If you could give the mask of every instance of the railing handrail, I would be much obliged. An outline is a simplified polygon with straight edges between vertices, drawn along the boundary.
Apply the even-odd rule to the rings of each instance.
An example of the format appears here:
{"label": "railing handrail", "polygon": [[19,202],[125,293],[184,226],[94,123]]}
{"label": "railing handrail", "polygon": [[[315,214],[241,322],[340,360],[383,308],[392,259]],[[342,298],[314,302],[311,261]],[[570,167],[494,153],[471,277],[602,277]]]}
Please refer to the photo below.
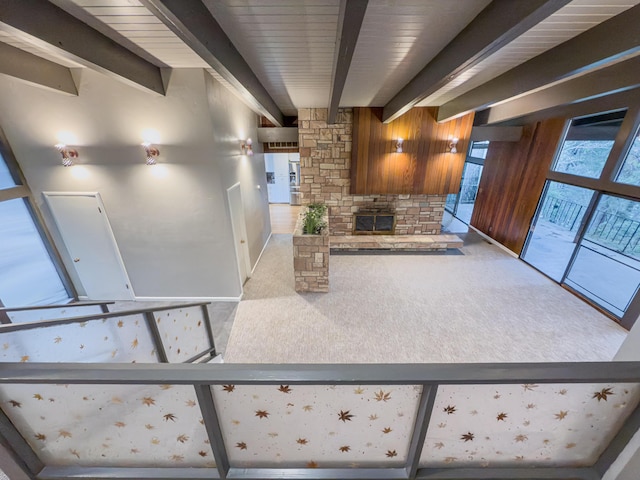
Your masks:
{"label": "railing handrail", "polygon": [[54,319],[41,320],[32,322],[28,322],[5,324],[0,325],[0,334],[8,332],[33,329],[34,328],[44,328],[59,325],[88,322],[89,321],[116,318],[154,312],[208,305],[212,302],[202,301],[204,302],[193,302],[175,305],[166,306],[150,307],[142,309],[124,310],[105,313]]}
{"label": "railing handrail", "polygon": [[323,384],[340,385],[448,385],[574,383],[640,383],[640,361],[608,362],[501,363],[425,364],[185,364],[108,364],[74,363],[0,363],[0,384],[63,384],[208,385],[212,384],[297,385],[319,385]]}
{"label": "railing handrail", "polygon": [[116,303],[113,301],[92,301],[88,302],[76,302],[65,304],[46,305],[36,306],[7,307],[0,307],[0,312],[28,311],[61,308],[95,306],[110,305]]}

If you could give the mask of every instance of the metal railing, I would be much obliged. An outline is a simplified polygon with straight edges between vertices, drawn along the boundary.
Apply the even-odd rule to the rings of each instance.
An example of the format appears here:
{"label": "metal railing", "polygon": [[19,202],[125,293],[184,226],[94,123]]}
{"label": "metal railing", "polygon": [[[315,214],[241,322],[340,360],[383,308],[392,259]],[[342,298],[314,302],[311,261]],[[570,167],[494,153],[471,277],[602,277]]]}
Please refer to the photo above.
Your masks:
{"label": "metal railing", "polygon": [[[616,212],[610,212],[602,210],[596,210],[588,228],[585,234],[585,238],[611,250],[625,255],[640,256],[640,221],[633,220]],[[573,232],[577,232],[586,210],[586,206],[570,201],[547,195],[539,217]]]}
{"label": "metal railing", "polygon": [[[13,343],[20,345],[23,349],[38,348],[36,334],[46,329],[48,337],[56,344],[64,342],[64,335],[59,329],[68,326],[77,326],[83,328],[89,325],[104,327],[109,329],[104,341],[124,343],[123,338],[129,331],[124,327],[126,323],[134,325],[140,333],[148,336],[148,341],[153,347],[151,360],[163,363],[175,362],[178,355],[185,357],[184,345],[178,342],[179,336],[172,333],[181,326],[170,325],[171,333],[161,324],[162,319],[158,314],[197,308],[201,316],[200,320],[192,316],[190,322],[197,322],[197,328],[201,330],[205,338],[206,346],[182,361],[188,363],[199,360],[208,355],[215,357],[216,351],[212,328],[207,306],[211,302],[193,302],[167,306],[152,307],[44,320],[31,322],[0,324],[0,344],[5,344],[5,350],[9,350]],[[129,340],[132,349],[136,349],[143,340],[135,332]],[[95,332],[85,329],[81,335],[88,340]],[[47,358],[40,361],[58,362],[59,358]],[[23,361],[29,361],[29,354],[22,354]],[[127,355],[123,361],[132,361]],[[84,350],[84,344],[80,348]],[[71,361],[83,361],[74,359]]]}
{"label": "metal railing", "polygon": [[[176,434],[189,430],[190,426],[170,412],[185,402],[199,411],[192,424],[204,426],[206,438],[200,457],[206,457],[210,451],[216,463],[180,466],[184,455],[172,455],[179,465],[166,466],[140,461],[138,448],[144,448],[143,444],[133,443],[131,458],[117,463],[83,459],[77,450],[60,447],[72,460],[49,463],[42,459],[48,447],[33,447],[45,442],[45,435],[23,426],[23,422],[38,422],[37,417],[24,412],[28,407],[15,399],[0,403],[0,442],[11,454],[11,462],[22,467],[32,479],[108,478],[129,479],[263,479],[286,478],[313,479],[538,479],[600,479],[640,426],[640,409],[635,405],[615,405],[630,388],[640,392],[640,362],[598,362],[593,363],[469,364],[250,365],[236,364],[208,365],[186,364],[137,365],[120,364],[0,364],[0,392],[4,396],[13,389],[58,387],[61,393],[96,385],[109,405],[119,405],[131,400],[142,413],[153,407],[160,408],[165,420],[161,426],[170,429],[165,442],[159,437],[152,441],[156,446],[175,445]],[[566,417],[582,418],[591,438],[595,435],[592,424],[598,419],[592,415],[583,416],[577,407],[565,411],[557,407],[559,401],[582,386],[588,400],[598,407],[620,412],[628,407],[629,413],[592,462],[580,466],[572,459],[559,466],[552,461],[532,467],[516,458],[501,466],[457,467],[452,456],[443,466],[430,466],[423,456],[462,444],[471,448],[485,438],[469,424],[448,443],[439,442],[434,449],[429,434],[444,427],[436,417],[457,413],[455,404],[470,392],[452,393],[451,388],[487,388],[491,395],[499,389],[515,388],[520,392],[538,392],[548,385],[548,402],[560,411],[549,420],[548,438],[552,438]],[[391,401],[406,386],[414,392],[415,413],[411,414],[411,425],[399,462],[396,450],[388,451],[385,462],[375,468],[338,461],[326,468],[312,460],[304,468],[284,458],[268,465],[254,466],[239,460],[245,451],[264,451],[269,438],[261,439],[256,432],[246,443],[237,441],[232,430],[243,423],[269,422],[269,430],[279,421],[287,428],[293,428],[286,410],[295,407],[291,402],[277,412],[273,409],[252,411],[247,418],[231,416],[227,407],[248,398],[265,403],[271,397],[286,402],[294,396],[293,391],[308,388],[313,395],[325,395],[317,405],[324,405],[329,398],[332,415],[320,421],[344,425],[357,425],[360,418],[349,411],[353,403],[342,398],[355,398],[370,387],[376,395],[371,400],[381,416],[400,418],[410,414],[399,412]],[[99,417],[107,414],[107,408],[100,408],[96,415],[76,425],[85,432],[81,442],[102,441],[104,433],[95,431],[94,424],[108,426],[111,420],[102,421]],[[143,388],[157,388],[187,388],[177,396],[166,397],[168,405],[158,405],[160,398],[143,397]],[[110,398],[109,386],[136,386],[133,398]],[[497,434],[497,427],[516,412],[500,413],[491,424],[492,433]],[[520,427],[508,430],[512,442],[528,442],[527,434],[517,435]],[[52,447],[70,440],[72,433],[61,428]],[[526,406],[533,421],[537,410],[545,410],[539,402]],[[559,451],[565,452],[574,447],[560,435]],[[188,441],[190,437],[180,434],[177,445]],[[239,398],[232,395],[240,388],[247,390]],[[251,395],[251,389],[260,389],[261,395]],[[68,410],[73,405],[55,401]],[[308,440],[298,438],[298,449]],[[317,443],[330,439],[313,437]],[[487,408],[495,416],[494,405]],[[579,398],[575,405],[587,403]]]}
{"label": "metal railing", "polygon": [[78,310],[85,310],[97,307],[100,312],[105,313],[109,312],[108,306],[116,303],[112,301],[89,301],[85,302],[77,302],[65,304],[46,305],[36,306],[4,307],[0,308],[0,324],[13,323],[20,321],[34,321],[43,320],[46,318],[60,318],[63,313],[70,312],[77,313]]}

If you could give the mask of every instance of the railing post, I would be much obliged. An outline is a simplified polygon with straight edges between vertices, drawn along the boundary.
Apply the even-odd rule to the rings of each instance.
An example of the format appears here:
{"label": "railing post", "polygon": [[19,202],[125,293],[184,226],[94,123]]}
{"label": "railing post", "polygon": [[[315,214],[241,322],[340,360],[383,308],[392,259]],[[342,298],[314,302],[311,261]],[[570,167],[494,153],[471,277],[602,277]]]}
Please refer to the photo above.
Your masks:
{"label": "railing post", "polygon": [[169,363],[165,348],[162,340],[161,335],[156,322],[154,312],[145,312],[144,315],[158,357],[159,362],[164,363]]}
{"label": "railing post", "polygon": [[210,346],[214,349],[212,353],[214,358],[217,355],[211,322],[208,310],[207,304],[203,304],[201,307],[205,325],[210,343]]}
{"label": "railing post", "polygon": [[414,428],[409,448],[406,468],[407,474],[407,478],[411,480],[416,478],[420,460],[436,397],[438,388],[437,384],[432,385],[424,384],[422,393],[420,399]]}
{"label": "railing post", "polygon": [[0,408],[0,444],[10,453],[15,464],[21,468],[28,477],[35,480],[38,473],[45,467],[33,450],[18,431],[10,420]]}
{"label": "railing post", "polygon": [[203,420],[216,463],[217,468],[221,479],[226,479],[230,466],[224,441],[210,385],[194,385],[196,394],[203,418]]}

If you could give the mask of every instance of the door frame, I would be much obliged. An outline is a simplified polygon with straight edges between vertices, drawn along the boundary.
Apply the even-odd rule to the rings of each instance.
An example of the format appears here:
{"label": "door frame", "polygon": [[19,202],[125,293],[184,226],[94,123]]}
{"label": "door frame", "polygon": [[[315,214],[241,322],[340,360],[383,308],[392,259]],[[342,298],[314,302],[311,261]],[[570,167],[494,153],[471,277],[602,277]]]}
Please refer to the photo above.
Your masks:
{"label": "door frame", "polygon": [[[239,181],[226,189],[227,195],[227,200],[232,229],[232,235],[234,242],[234,249],[236,256],[236,261],[238,269],[238,275],[240,286],[241,296],[243,292],[244,279],[243,281],[242,277],[241,256],[238,251],[239,245],[243,245],[245,265],[246,275],[247,280],[251,278],[252,270],[250,263],[250,258],[248,244],[246,240],[244,244],[239,243],[241,239],[237,239],[236,231],[239,227],[240,235],[247,238],[246,225],[246,220],[244,216],[244,212],[242,198],[241,185]],[[232,210],[232,205],[231,194],[233,189],[237,188],[240,195],[240,204],[241,224],[236,226],[236,224]]]}
{"label": "door frame", "polygon": [[[43,191],[42,194],[48,207],[61,239],[65,247],[65,251],[69,254],[66,245],[62,236],[62,232],[55,216],[49,197],[60,196],[94,197],[99,207],[102,211],[107,233],[107,239],[113,244],[116,260],[116,265],[121,271],[129,287],[127,291],[131,301],[136,299],[135,294],[123,260],[114,234],[109,221],[103,201],[99,192],[59,192]],[[82,284],[82,279],[77,270],[72,264],[74,259],[69,258],[70,262],[76,274],[75,278]]]}

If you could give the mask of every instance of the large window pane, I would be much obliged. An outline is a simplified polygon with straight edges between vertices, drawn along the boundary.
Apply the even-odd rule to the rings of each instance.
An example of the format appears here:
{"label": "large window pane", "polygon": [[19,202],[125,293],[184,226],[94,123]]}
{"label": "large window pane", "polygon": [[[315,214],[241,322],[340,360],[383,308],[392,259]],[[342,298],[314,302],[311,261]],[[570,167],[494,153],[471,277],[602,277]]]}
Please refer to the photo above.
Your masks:
{"label": "large window pane", "polygon": [[640,203],[638,202],[603,194],[589,224],[574,261],[565,281],[571,287],[618,317],[622,317],[640,284]]}
{"label": "large window pane", "polygon": [[547,186],[540,205],[532,232],[527,243],[523,259],[558,282],[562,279],[576,246],[576,237],[585,214],[594,192],[588,189],[556,182],[548,182]]}
{"label": "large window pane", "polygon": [[482,174],[483,166],[476,164],[467,162],[465,164],[462,179],[456,216],[469,225],[478,191],[479,182]]}
{"label": "large window pane", "polygon": [[455,208],[458,194],[449,194],[446,196],[445,209],[453,214],[455,212]]}
{"label": "large window pane", "polygon": [[6,163],[0,154],[0,189],[10,188],[16,186],[16,183],[13,178]]}
{"label": "large window pane", "polygon": [[45,247],[42,239],[35,226],[32,218],[23,199],[14,199],[0,202],[0,222],[2,234],[0,238],[0,300],[7,306],[41,305],[67,302],[69,297]]}
{"label": "large window pane", "polygon": [[612,147],[615,139],[624,117],[625,111],[621,111],[573,119],[570,125],[560,151],[552,169],[556,171],[592,178],[599,178]]}
{"label": "large window pane", "polygon": [[485,159],[488,151],[489,141],[472,141],[468,156],[481,159]]}
{"label": "large window pane", "polygon": [[639,130],[625,159],[621,169],[616,179],[617,182],[635,185],[640,185],[640,132]]}

